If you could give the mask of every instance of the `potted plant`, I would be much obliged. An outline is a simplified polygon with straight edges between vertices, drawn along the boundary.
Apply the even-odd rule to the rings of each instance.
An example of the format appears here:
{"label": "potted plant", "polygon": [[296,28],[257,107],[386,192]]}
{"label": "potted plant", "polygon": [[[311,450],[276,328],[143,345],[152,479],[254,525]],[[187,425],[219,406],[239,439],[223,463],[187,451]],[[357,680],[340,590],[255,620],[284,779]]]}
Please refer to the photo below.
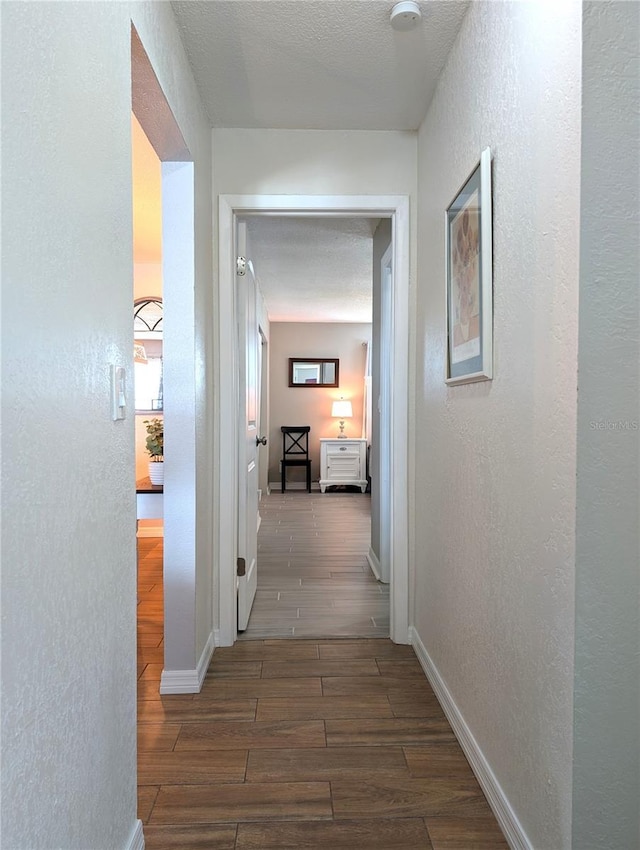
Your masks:
{"label": "potted plant", "polygon": [[152,484],[162,485],[164,481],[163,456],[163,420],[159,418],[155,418],[151,420],[144,420],[147,432],[146,447],[151,459],[149,463],[149,476]]}

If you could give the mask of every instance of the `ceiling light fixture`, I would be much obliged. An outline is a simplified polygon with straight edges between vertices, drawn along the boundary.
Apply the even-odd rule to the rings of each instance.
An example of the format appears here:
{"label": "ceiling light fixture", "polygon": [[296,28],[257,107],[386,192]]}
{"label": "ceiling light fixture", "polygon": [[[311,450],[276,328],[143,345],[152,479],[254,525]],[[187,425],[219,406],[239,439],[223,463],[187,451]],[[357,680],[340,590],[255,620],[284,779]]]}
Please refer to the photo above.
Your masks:
{"label": "ceiling light fixture", "polygon": [[413,0],[403,0],[394,5],[390,14],[390,21],[392,28],[398,31],[407,31],[415,27],[421,19],[421,12],[417,2]]}

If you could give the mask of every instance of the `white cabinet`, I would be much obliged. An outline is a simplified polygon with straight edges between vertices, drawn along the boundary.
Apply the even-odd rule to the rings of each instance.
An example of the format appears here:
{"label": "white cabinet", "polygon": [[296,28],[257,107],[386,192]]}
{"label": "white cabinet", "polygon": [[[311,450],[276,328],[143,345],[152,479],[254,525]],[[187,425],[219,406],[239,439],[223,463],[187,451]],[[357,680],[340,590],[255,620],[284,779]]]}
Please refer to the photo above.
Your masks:
{"label": "white cabinet", "polygon": [[362,493],[366,491],[367,484],[366,469],[366,439],[346,438],[342,439],[334,438],[320,438],[321,454],[320,489],[323,494],[327,486],[336,485],[355,485],[360,486]]}

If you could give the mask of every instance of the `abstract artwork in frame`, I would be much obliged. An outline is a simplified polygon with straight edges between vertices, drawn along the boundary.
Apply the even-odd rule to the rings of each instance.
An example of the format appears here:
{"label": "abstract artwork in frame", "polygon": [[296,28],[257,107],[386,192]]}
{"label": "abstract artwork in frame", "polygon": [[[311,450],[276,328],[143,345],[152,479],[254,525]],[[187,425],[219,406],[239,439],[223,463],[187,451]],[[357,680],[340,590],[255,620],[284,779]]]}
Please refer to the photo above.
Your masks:
{"label": "abstract artwork in frame", "polygon": [[447,350],[445,383],[452,385],[493,379],[492,246],[491,151],[487,148],[482,152],[480,161],[457,194],[445,213]]}

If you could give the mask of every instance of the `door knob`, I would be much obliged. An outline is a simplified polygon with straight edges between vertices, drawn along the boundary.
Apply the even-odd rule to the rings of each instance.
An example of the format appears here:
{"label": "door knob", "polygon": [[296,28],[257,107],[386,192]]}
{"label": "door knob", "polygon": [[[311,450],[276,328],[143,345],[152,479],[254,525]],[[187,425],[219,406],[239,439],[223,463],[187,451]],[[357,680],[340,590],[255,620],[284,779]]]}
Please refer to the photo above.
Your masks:
{"label": "door knob", "polygon": [[266,446],[267,444],[267,438],[268,437],[265,436],[261,437],[256,437],[256,445],[261,445]]}

